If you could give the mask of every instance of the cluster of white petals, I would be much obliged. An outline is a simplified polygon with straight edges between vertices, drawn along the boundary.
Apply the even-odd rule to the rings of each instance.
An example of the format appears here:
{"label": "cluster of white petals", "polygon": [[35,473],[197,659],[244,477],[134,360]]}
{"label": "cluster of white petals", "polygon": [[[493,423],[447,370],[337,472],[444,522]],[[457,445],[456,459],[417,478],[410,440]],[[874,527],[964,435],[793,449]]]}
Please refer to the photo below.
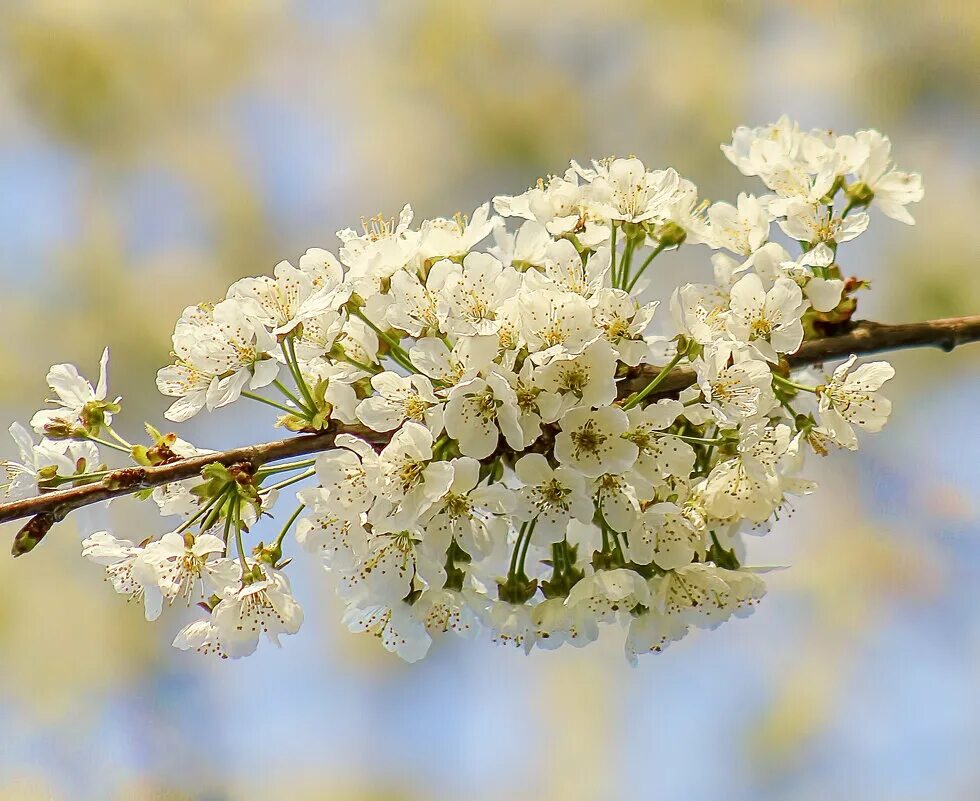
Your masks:
{"label": "cluster of white petals", "polygon": [[[278,424],[295,433],[338,429],[333,448],[302,462],[266,465],[251,477],[217,472],[154,492],[162,513],[182,520],[170,533],[139,545],[102,531],[85,540],[84,555],[104,566],[115,591],[142,601],[151,620],[167,602],[201,603],[210,613],[179,631],[175,646],[234,658],[254,650],[263,632],[270,640],[297,632],[303,617],[284,572],[284,536],[293,523],[299,548],[325,568],[347,608],[345,622],[411,662],[425,655],[433,638],[450,631],[533,649],[591,643],[604,622],[625,626],[627,656],[660,650],[694,628],[709,628],[752,609],[766,591],[761,572],[749,565],[743,535],[763,533],[793,497],[815,489],[801,474],[807,455],[857,447],[859,431],[880,431],[891,407],[878,391],[894,372],[884,361],[855,367],[853,357],[829,374],[790,372],[785,356],[850,318],[861,282],[843,280],[837,248],[865,231],[872,210],[911,224],[907,205],[922,197],[921,179],[892,167],[889,140],[874,130],[843,136],[804,130],[786,118],[764,128],[739,128],[722,152],[744,175],[758,177],[765,191],[710,205],[674,169],[650,170],[636,157],[572,165],[517,195],[496,197],[467,216],[416,221],[407,205],[397,219],[372,218],[360,233],[344,229],[337,254],[317,248],[266,276],[238,280],[221,301],[186,308],[173,332],[174,363],[159,371],[158,388],[173,401],[165,417],[177,421],[248,398],[278,409]],[[34,417],[39,446],[19,427],[12,431],[23,454],[1,490],[15,497],[36,491],[39,479],[60,480],[99,462],[100,427],[114,435],[104,377],[96,390],[63,364],[48,376],[59,405]],[[713,252],[713,282],[680,285],[662,306],[647,296],[659,254],[692,244]],[[277,501],[298,490],[299,506],[273,543],[244,548],[241,537]],[[170,435],[157,435],[148,459],[200,452]],[[660,388],[673,371],[687,371],[694,383],[671,393]]]}

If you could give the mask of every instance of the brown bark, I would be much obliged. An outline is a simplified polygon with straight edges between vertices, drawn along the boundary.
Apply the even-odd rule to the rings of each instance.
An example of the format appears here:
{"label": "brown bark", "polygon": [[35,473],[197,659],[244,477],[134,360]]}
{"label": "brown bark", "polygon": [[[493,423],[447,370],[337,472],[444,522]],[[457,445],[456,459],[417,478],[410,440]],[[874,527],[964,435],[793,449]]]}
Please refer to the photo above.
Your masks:
{"label": "brown bark", "polygon": [[[360,427],[342,427],[336,430],[296,436],[281,440],[183,459],[157,467],[137,468],[129,467],[113,472],[97,483],[44,493],[38,496],[0,505],[0,523],[27,517],[45,516],[41,520],[48,525],[61,520],[74,509],[97,502],[197,476],[206,465],[214,463],[227,465],[246,463],[255,468],[272,461],[322,451],[332,447],[337,434],[347,432],[361,437],[375,444],[383,444],[391,436]],[[851,354],[868,354],[907,348],[935,346],[948,352],[959,345],[980,340],[980,315],[915,323],[891,325],[865,321],[855,323],[847,333],[804,342],[796,353],[788,357],[791,367],[799,367],[845,357]],[[676,368],[657,388],[651,398],[678,391],[692,384],[696,378],[692,368]],[[620,383],[620,396],[624,397],[644,387],[658,372],[657,368],[646,366]]]}

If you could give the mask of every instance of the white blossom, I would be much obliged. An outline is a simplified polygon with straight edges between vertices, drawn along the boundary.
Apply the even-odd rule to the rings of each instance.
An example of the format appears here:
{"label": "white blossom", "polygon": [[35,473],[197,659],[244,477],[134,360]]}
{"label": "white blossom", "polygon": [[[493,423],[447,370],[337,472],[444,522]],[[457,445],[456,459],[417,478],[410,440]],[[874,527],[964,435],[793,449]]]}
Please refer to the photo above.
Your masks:
{"label": "white blossom", "polygon": [[894,369],[886,362],[876,362],[864,364],[851,372],[857,357],[853,355],[835,370],[832,379],[819,388],[819,414],[822,425],[844,447],[856,446],[856,436],[852,426],[857,426],[871,432],[880,431],[886,422],[891,410],[891,401],[877,393],[882,385],[894,376]]}
{"label": "white blossom", "polygon": [[[742,174],[759,180],[730,203],[701,201],[698,187],[669,168],[651,168],[635,157],[578,162],[514,195],[499,194],[470,214],[419,220],[407,204],[394,219],[379,215],[338,233],[338,249],[309,248],[297,263],[279,262],[268,276],[238,278],[217,301],[187,306],[174,326],[172,363],[157,372],[157,387],[171,401],[164,417],[177,422],[248,399],[296,438],[219,461],[149,493],[162,515],[182,518],[168,534],[127,538],[102,530],[83,540],[83,556],[102,565],[116,592],[142,603],[150,620],[179,600],[211,611],[178,632],[174,646],[226,658],[250,654],[264,634],[273,642],[298,630],[304,617],[285,572],[298,552],[312,558],[347,607],[343,622],[409,662],[422,658],[439,635],[487,633],[491,640],[533,650],[595,642],[602,623],[627,627],[626,656],[660,651],[693,628],[709,628],[752,609],[766,591],[745,535],[766,535],[798,497],[816,489],[804,472],[806,454],[858,448],[857,429],[878,432],[891,412],[880,390],[894,372],[884,361],[856,366],[854,356],[827,377],[785,358],[851,315],[867,282],[842,278],[856,268],[845,246],[870,225],[869,209],[910,224],[909,205],[922,197],[921,177],[893,166],[889,139],[875,130],[839,135],[781,118],[768,126],[738,128],[721,150]],[[159,465],[202,457],[210,452],[151,427],[131,445],[110,425],[121,409],[107,394],[105,351],[95,387],[67,363],[48,372],[53,404],[31,419],[39,443],[19,424],[10,427],[18,456],[0,463],[0,500],[6,502],[88,483],[137,488]],[[674,268],[672,251],[691,244],[708,246],[702,278],[647,299]],[[58,510],[35,520],[15,540],[14,554],[34,548]],[[294,492],[299,505],[268,538],[259,522]],[[669,297],[669,320],[654,312]]]}

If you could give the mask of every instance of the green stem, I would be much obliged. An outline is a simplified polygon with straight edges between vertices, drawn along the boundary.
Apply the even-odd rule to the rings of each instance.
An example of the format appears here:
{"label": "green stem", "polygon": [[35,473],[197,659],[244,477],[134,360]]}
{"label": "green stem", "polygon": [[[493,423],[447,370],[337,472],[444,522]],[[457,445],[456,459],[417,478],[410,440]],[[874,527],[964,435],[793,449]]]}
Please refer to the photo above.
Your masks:
{"label": "green stem", "polygon": [[726,440],[723,438],[708,438],[682,435],[678,434],[673,434],[673,436],[687,443],[692,444],[714,446],[723,444]]}
{"label": "green stem", "polygon": [[529,546],[536,523],[537,518],[534,518],[530,523],[526,533],[519,561],[518,570],[521,575],[525,575],[525,560]]}
{"label": "green stem", "polygon": [[353,313],[374,331],[377,336],[389,346],[389,354],[392,358],[396,362],[405,369],[413,373],[418,372],[411,362],[408,354],[402,347],[400,343],[379,327],[358,309],[354,309]]}
{"label": "green stem", "polygon": [[343,356],[343,360],[349,364],[370,374],[375,375],[384,370],[380,365],[370,365],[347,356]]}
{"label": "green stem", "polygon": [[130,448],[123,447],[116,443],[95,436],[88,433],[84,438],[114,450],[131,455],[131,451]]}
{"label": "green stem", "polygon": [[508,573],[508,578],[512,577],[516,575],[518,557],[522,540],[529,524],[526,522],[522,524],[515,542]]}
{"label": "green stem", "polygon": [[241,396],[250,399],[284,411],[293,417],[300,413],[304,416],[308,416],[304,407],[292,408],[285,405],[251,392],[242,390]]}
{"label": "green stem", "polygon": [[662,243],[658,243],[649,256],[644,261],[639,269],[625,288],[627,292],[631,292],[637,282],[654,258],[667,247]]}
{"label": "green stem", "polygon": [[224,497],[224,493],[219,493],[218,495],[210,499],[187,520],[175,529],[176,533],[180,533],[191,527],[196,521],[208,513],[221,498]]}
{"label": "green stem", "polygon": [[308,471],[275,484],[268,487],[263,487],[261,491],[266,492],[274,490],[278,490],[298,482],[315,475],[316,470],[310,470]]}
{"label": "green stem", "polygon": [[616,287],[617,253],[617,226],[613,222],[611,229],[611,257],[610,280],[612,286]]}
{"label": "green stem", "polygon": [[228,500],[233,490],[230,484],[216,495],[213,500],[211,505],[211,509],[202,522],[201,531],[204,532],[210,529],[220,516],[223,503]]}
{"label": "green stem", "polygon": [[232,502],[228,517],[229,521],[234,517],[236,546],[238,553],[243,575],[244,576],[248,571],[245,555],[240,514],[240,499],[236,496]]}
{"label": "green stem", "polygon": [[652,380],[648,383],[646,387],[630,396],[624,403],[622,409],[627,410],[634,407],[656,389],[666,378],[670,372],[680,361],[686,355],[686,351],[679,351],[668,364],[663,367]]}
{"label": "green stem", "polygon": [[617,533],[614,529],[610,528],[610,534],[612,535],[614,546],[615,551],[618,555],[621,562],[625,563],[626,561],[624,553]]}
{"label": "green stem", "polygon": [[315,459],[309,459],[278,465],[274,465],[260,469],[256,474],[256,479],[263,479],[274,474],[312,466],[315,462]]}
{"label": "green stem", "polygon": [[442,434],[433,446],[433,460],[438,460],[443,449],[450,443],[451,439],[447,434]]}
{"label": "green stem", "polygon": [[635,247],[633,239],[629,238],[626,245],[620,267],[620,271],[618,285],[620,289],[623,289],[625,284],[629,278],[629,272]]}
{"label": "green stem", "polygon": [[288,531],[301,513],[305,507],[305,505],[301,503],[290,516],[277,537],[274,543],[274,548],[280,548],[283,540]]}
{"label": "green stem", "polygon": [[785,378],[775,373],[772,375],[773,381],[785,387],[799,391],[803,391],[815,394],[817,394],[817,388],[800,384]]}
{"label": "green stem", "polygon": [[64,484],[93,479],[100,479],[116,471],[116,467],[108,469],[82,473],[66,476],[58,476],[41,482],[44,488],[58,487]]}
{"label": "green stem", "polygon": [[125,447],[127,451],[131,451],[133,445],[116,433],[112,427],[106,424],[105,429],[116,442]]}
{"label": "green stem", "polygon": [[292,336],[288,336],[284,341],[284,346],[288,349],[288,353],[291,360],[291,366],[297,386],[302,396],[307,402],[311,417],[316,413],[317,405],[310,389],[300,369],[297,357],[296,357],[294,340]]}
{"label": "green stem", "polygon": [[272,384],[288,399],[294,403],[299,410],[305,410],[304,403],[292,392],[278,379],[275,379]]}

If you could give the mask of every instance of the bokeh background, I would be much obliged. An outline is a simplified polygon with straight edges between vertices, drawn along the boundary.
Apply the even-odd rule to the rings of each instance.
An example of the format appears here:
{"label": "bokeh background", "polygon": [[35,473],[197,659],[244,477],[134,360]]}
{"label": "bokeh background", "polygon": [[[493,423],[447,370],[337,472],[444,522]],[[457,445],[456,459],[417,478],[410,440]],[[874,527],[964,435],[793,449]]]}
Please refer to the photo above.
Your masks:
{"label": "bokeh background", "polygon": [[[154,371],[167,360],[172,323],[186,304],[217,297],[235,277],[262,273],[311,246],[335,247],[334,231],[411,201],[423,216],[470,210],[495,192],[517,191],[575,158],[636,154],[652,165],[674,166],[716,200],[759,186],[736,174],[717,149],[737,124],[764,124],[786,111],[808,126],[848,130],[876,126],[892,137],[900,166],[924,173],[927,190],[912,229],[876,216],[870,233],[842,252],[846,271],[874,280],[862,315],[891,322],[980,311],[977,222],[980,217],[980,6],[972,2],[628,2],[621,0],[333,2],[122,2],[118,0],[3,0],[0,20],[0,422],[28,418],[43,397],[46,365],[67,359],[92,373],[104,342],[112,348],[112,387],[126,395],[122,431],[135,437],[143,420],[159,420],[166,403],[153,390]],[[77,558],[83,532],[110,522],[138,540],[160,524],[133,503],[79,514],[26,559],[0,558],[0,798],[11,801],[157,801],[535,799],[915,800],[980,798],[980,611],[974,589],[980,579],[980,348],[897,354],[893,424],[854,458],[841,453],[812,466],[823,487],[750,551],[756,563],[793,566],[770,577],[770,595],[752,618],[699,634],[629,670],[614,631],[588,650],[524,655],[480,643],[446,641],[414,667],[343,631],[329,581],[300,559],[293,574],[308,620],[300,634],[243,662],[216,664],[169,648],[179,615],[150,626],[103,583],[100,569]],[[221,447],[267,433],[268,416],[239,410],[196,419],[180,432],[202,446]],[[663,262],[668,282],[707,275],[707,252],[693,247]]]}

